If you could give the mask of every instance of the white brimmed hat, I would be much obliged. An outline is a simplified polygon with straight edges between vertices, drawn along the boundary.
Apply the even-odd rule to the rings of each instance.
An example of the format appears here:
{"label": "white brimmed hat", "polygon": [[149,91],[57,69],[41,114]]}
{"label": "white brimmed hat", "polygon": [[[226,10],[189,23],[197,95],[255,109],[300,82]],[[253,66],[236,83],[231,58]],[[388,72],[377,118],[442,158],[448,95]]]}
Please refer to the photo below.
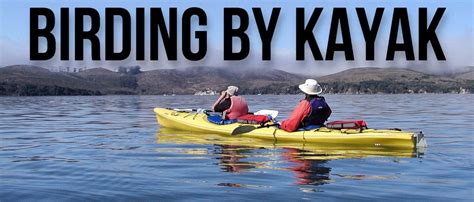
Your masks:
{"label": "white brimmed hat", "polygon": [[235,86],[228,86],[227,91],[226,89],[227,94],[231,95],[232,96],[236,95],[237,91],[238,93],[239,88]]}
{"label": "white brimmed hat", "polygon": [[322,93],[323,89],[322,88],[318,83],[316,80],[312,79],[307,79],[304,84],[299,85],[299,89],[305,93],[311,95],[317,95],[321,93]]}

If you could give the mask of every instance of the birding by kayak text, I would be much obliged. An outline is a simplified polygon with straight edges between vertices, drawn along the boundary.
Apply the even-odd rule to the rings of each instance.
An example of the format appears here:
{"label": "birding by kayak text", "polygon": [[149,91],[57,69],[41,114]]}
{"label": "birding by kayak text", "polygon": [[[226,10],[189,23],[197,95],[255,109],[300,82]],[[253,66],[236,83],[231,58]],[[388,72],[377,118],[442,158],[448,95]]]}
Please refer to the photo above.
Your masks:
{"label": "birding by kayak text", "polygon": [[[181,34],[178,34],[178,15],[177,8],[170,8],[166,19],[161,8],[135,8],[135,20],[131,16],[129,10],[122,8],[105,8],[105,31],[101,26],[101,16],[96,9],[87,7],[75,8],[73,17],[74,37],[71,43],[70,22],[71,8],[60,8],[60,23],[55,23],[55,12],[48,8],[30,8],[30,60],[49,60],[55,56],[58,42],[59,55],[61,60],[71,60],[69,52],[72,44],[74,48],[74,55],[73,60],[84,61],[84,43],[87,39],[90,43],[90,52],[92,60],[124,60],[130,57],[132,49],[132,41],[135,40],[134,54],[137,61],[145,61],[145,26],[150,27],[149,40],[149,60],[159,60],[159,38],[161,38],[167,59],[172,61],[178,59],[178,40],[181,39],[181,50],[186,60],[197,61],[201,60],[206,56],[208,44],[208,34],[205,28],[208,24],[207,15],[204,9],[196,7],[186,8],[180,18]],[[324,8],[313,8],[311,15],[305,15],[305,8],[296,8],[295,27],[278,27],[278,21],[282,8],[272,8],[271,16],[265,19],[260,8],[252,8],[250,12],[244,8],[223,8],[224,24],[223,29],[223,60],[243,60],[249,55],[251,42],[248,33],[249,23],[255,23],[261,40],[261,60],[271,60],[272,40],[276,32],[280,29],[295,29],[296,41],[288,41],[295,44],[295,60],[305,60],[305,47],[309,47],[314,60],[333,60],[335,52],[339,51],[344,53],[345,59],[349,61],[355,59],[348,19],[348,12],[356,12],[365,42],[365,60],[374,60],[376,49],[375,43],[385,8],[377,8],[374,16],[368,16],[364,8],[358,8],[349,10],[345,8],[333,8],[332,13],[326,52],[323,57],[315,37],[315,32],[318,28],[317,22],[321,15],[328,13]],[[436,34],[436,29],[439,25],[446,8],[437,8],[430,22],[428,18],[428,8],[418,8],[418,25],[415,29],[409,22],[408,8],[398,7],[393,9],[389,37],[387,44],[387,50],[384,57],[388,61],[394,60],[395,52],[404,53],[406,60],[411,61],[416,60],[414,42],[410,30],[418,29],[418,60],[428,60],[427,52],[430,44],[437,60],[447,60]],[[118,24],[117,18],[121,18],[121,50],[116,51],[114,28]],[[233,42],[237,38],[240,42],[240,50],[236,51]],[[84,18],[90,18],[90,28],[85,30]],[[197,41],[197,48],[192,48],[192,39]],[[397,42],[400,29],[403,42]],[[249,15],[253,15],[256,22],[249,22]],[[150,24],[145,25],[145,18],[148,14]],[[41,47],[40,42],[42,37],[47,42]],[[55,36],[54,29],[59,29],[59,36]],[[338,33],[340,33],[342,42],[337,42]],[[105,41],[105,50],[101,45],[101,39]],[[101,58],[101,51],[105,51],[105,58]],[[132,19],[135,23],[135,30],[132,30]],[[39,26],[41,21],[45,26]],[[238,22],[234,21],[237,17]]]}

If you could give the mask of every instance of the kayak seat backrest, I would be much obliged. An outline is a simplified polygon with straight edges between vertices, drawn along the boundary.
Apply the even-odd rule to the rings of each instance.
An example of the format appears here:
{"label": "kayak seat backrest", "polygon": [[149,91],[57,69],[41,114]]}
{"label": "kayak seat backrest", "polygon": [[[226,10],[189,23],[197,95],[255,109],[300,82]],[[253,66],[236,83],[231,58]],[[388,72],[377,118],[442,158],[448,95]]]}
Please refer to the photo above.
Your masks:
{"label": "kayak seat backrest", "polygon": [[235,123],[238,120],[234,119],[226,120],[227,119],[222,119],[222,117],[217,115],[213,115],[211,116],[207,116],[207,120],[211,123],[213,123],[219,125],[223,125]]}

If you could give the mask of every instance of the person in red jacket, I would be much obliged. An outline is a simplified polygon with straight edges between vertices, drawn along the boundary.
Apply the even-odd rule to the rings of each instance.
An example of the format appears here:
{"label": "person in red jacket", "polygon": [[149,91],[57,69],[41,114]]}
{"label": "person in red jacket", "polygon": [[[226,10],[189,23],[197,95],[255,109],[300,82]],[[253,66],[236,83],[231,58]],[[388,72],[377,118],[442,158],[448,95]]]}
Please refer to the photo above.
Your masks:
{"label": "person in red jacket", "polygon": [[318,84],[316,80],[312,79],[307,79],[304,84],[299,85],[300,90],[305,93],[305,99],[301,100],[299,104],[295,108],[292,112],[289,117],[280,124],[280,128],[286,131],[291,132],[295,131],[299,128],[310,126],[319,126],[324,124],[324,123],[329,117],[332,112],[329,106],[326,102],[324,97],[318,95],[322,93],[322,87]]}
{"label": "person in red jacket", "polygon": [[248,114],[248,105],[244,98],[243,97],[238,95],[238,87],[234,86],[229,86],[226,91],[223,91],[217,101],[213,104],[212,109],[215,112],[224,112],[226,113],[225,118],[228,119],[236,119],[241,116]]}

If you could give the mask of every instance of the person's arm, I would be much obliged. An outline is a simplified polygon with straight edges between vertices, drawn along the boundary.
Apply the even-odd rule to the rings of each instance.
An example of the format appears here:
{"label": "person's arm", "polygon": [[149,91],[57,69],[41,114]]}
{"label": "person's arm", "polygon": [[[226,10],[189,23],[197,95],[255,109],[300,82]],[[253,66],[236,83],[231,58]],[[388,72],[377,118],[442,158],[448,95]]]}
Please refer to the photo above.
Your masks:
{"label": "person's arm", "polygon": [[228,98],[224,98],[223,100],[214,107],[214,112],[223,112],[229,109],[231,105],[231,100]]}
{"label": "person's arm", "polygon": [[326,102],[326,109],[324,113],[327,115],[326,121],[325,119],[324,122],[328,121],[329,118],[332,113],[332,110],[328,104]]}
{"label": "person's arm", "polygon": [[226,94],[224,91],[212,106],[212,109],[215,113],[216,109],[216,106],[223,101],[227,94]]}
{"label": "person's arm", "polygon": [[290,132],[296,131],[305,117],[309,114],[311,110],[310,103],[306,100],[302,100],[295,108],[287,119],[282,122],[280,126],[283,130]]}

